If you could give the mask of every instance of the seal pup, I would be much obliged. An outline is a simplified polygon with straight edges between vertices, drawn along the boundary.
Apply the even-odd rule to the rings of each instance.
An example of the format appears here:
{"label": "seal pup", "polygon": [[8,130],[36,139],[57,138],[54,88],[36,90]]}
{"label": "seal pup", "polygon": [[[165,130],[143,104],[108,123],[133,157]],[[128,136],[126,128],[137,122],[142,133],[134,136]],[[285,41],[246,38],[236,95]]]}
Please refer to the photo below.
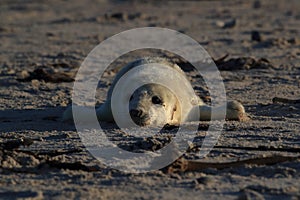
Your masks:
{"label": "seal pup", "polygon": [[[203,101],[199,97],[187,92],[183,89],[179,91],[183,93],[184,101],[179,101],[174,93],[166,87],[162,85],[154,83],[146,84],[137,89],[131,96],[129,100],[129,112],[134,123],[140,126],[154,126],[170,124],[171,125],[178,125],[182,122],[190,121],[187,113],[181,113],[181,107],[187,107],[191,109],[195,106],[198,106],[200,113],[199,120],[218,120],[222,119],[224,110],[226,106],[226,120],[243,120],[246,116],[244,108],[242,104],[236,101],[230,101],[225,105],[215,108],[217,112],[215,117],[211,119],[211,115],[212,107],[205,105]],[[191,84],[182,69],[176,64],[164,58],[154,57],[147,57],[135,61],[122,68],[116,76],[108,92],[106,100],[96,111],[97,117],[99,121],[114,122],[114,119],[111,108],[111,99],[113,91],[117,83],[124,74],[134,68],[146,64],[153,64],[158,63],[176,70],[177,71],[181,81],[188,85],[192,88]],[[73,119],[72,108],[70,107],[63,113],[63,121],[68,121]],[[184,104],[186,105],[180,105],[180,102]]]}

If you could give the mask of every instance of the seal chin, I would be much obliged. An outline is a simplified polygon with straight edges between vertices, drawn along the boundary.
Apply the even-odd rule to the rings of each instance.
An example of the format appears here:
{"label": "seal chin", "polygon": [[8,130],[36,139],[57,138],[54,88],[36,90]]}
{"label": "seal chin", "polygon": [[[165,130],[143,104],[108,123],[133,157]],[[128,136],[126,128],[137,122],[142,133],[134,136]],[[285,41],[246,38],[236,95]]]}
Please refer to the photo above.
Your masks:
{"label": "seal chin", "polygon": [[137,108],[133,108],[135,109],[130,109],[130,115],[134,123],[140,126],[146,126],[150,124],[150,118],[148,114],[143,110],[145,109]]}
{"label": "seal chin", "polygon": [[139,126],[147,126],[151,124],[150,118],[148,116],[138,117],[131,116],[131,117],[135,124],[137,124]]}
{"label": "seal chin", "polygon": [[161,126],[167,124],[167,119],[165,110],[162,108],[157,108],[154,106],[152,106],[149,111],[150,120],[150,124],[154,126]]}

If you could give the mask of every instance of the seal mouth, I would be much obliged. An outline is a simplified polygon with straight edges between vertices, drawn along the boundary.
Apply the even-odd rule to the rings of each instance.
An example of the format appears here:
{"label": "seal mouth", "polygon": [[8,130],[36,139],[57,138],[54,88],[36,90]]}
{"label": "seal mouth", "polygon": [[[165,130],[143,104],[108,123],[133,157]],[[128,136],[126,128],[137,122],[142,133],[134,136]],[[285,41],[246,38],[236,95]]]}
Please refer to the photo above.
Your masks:
{"label": "seal mouth", "polygon": [[150,125],[150,119],[149,115],[144,113],[142,115],[141,113],[137,114],[136,112],[130,112],[130,115],[134,123],[140,126],[145,126]]}
{"label": "seal mouth", "polygon": [[145,110],[141,109],[130,109],[130,115],[132,119],[135,123],[136,124],[140,126],[145,126],[149,124],[150,122],[150,118],[148,114],[143,111]]}
{"label": "seal mouth", "polygon": [[138,125],[139,126],[145,126],[150,125],[150,118],[147,116],[139,117],[131,116],[132,119],[134,123]]}

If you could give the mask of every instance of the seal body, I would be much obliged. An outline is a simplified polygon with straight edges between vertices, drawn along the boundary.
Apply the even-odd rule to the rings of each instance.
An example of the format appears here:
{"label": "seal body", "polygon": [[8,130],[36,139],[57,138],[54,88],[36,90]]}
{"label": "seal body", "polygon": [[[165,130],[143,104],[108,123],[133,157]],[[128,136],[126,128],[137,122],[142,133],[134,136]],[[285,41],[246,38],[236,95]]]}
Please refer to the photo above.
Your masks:
{"label": "seal body", "polygon": [[[209,106],[204,104],[202,100],[197,96],[196,96],[190,83],[185,74],[179,66],[166,59],[157,57],[150,57],[144,58],[135,61],[122,68],[116,76],[108,92],[106,100],[96,111],[98,120],[102,121],[113,122],[114,120],[111,107],[112,103],[112,95],[116,85],[123,76],[133,68],[146,64],[159,64],[169,68],[176,72],[177,80],[169,80],[174,82],[170,84],[176,84],[179,89],[176,94],[168,88],[163,85],[154,83],[145,84],[134,91],[129,98],[129,111],[131,118],[134,122],[136,124],[140,126],[153,126],[169,124],[170,125],[178,125],[183,122],[195,120],[211,120],[211,112],[212,108]],[[224,118],[224,109],[226,109],[226,118],[230,120],[241,120],[245,113],[244,107],[236,101],[231,101],[224,105],[216,108],[217,113],[215,113],[213,120],[221,119]],[[190,117],[190,112],[196,108],[201,112],[197,119]],[[65,111],[64,120],[68,120],[72,118],[70,108]],[[155,73],[160,74],[160,69],[157,67]],[[121,102],[121,105],[127,106],[128,102]]]}
{"label": "seal body", "polygon": [[[164,85],[152,83],[143,85],[132,94],[129,101],[129,110],[131,118],[136,124],[141,126],[150,125],[159,125],[166,124],[175,125],[185,121],[189,121],[188,118],[189,111],[195,106],[203,105],[203,101],[196,95],[190,83],[185,74],[178,65],[173,63],[166,59],[157,57],[150,57],[144,58],[135,61],[122,68],[115,78],[108,92],[106,101],[97,111],[97,116],[100,121],[114,121],[111,110],[111,97],[117,83],[125,74],[134,68],[147,64],[159,64],[175,72],[177,78],[170,84],[177,84],[179,89],[177,91],[181,94],[176,94]],[[134,74],[135,78],[139,78],[143,75],[147,75],[147,72],[141,72],[137,74]],[[154,68],[157,70],[152,73],[159,75],[163,72],[161,68]],[[168,80],[169,76],[164,78]],[[126,102],[124,102],[124,106],[126,106]],[[180,101],[178,98],[179,95]]]}

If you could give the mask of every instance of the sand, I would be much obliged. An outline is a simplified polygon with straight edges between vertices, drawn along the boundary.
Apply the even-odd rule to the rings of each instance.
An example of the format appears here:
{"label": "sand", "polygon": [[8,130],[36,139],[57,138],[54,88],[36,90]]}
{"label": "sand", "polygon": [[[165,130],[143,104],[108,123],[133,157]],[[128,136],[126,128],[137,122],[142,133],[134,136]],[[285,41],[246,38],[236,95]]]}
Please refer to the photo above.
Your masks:
{"label": "sand", "polygon": [[[95,0],[79,1],[54,0],[49,2],[32,0],[22,2],[3,0],[0,4],[0,123],[0,199],[176,199],[300,199],[300,105],[299,101],[300,97],[300,4],[298,0],[254,1],[116,1]],[[106,38],[128,29],[148,26],[170,28],[188,35],[200,43],[216,61],[219,66],[224,82],[228,99],[238,100],[244,105],[250,119],[244,122],[227,121],[215,147],[204,159],[199,159],[196,154],[199,148],[197,143],[177,162],[165,169],[141,174],[125,173],[108,167],[91,156],[82,143],[73,124],[61,122],[62,113],[70,103],[74,76],[83,60],[93,48]],[[122,66],[138,57],[154,54],[150,51],[142,51],[124,56],[117,60],[105,74],[99,86],[97,103],[103,102],[110,83],[115,74]],[[198,83],[199,76],[192,71],[186,70],[196,91],[208,103],[206,87]],[[154,140],[140,144],[152,149],[158,148],[160,141]],[[122,142],[122,138],[113,125],[106,124],[110,132]],[[205,134],[207,122],[200,122],[198,136]],[[131,146],[125,142],[125,149]]]}

